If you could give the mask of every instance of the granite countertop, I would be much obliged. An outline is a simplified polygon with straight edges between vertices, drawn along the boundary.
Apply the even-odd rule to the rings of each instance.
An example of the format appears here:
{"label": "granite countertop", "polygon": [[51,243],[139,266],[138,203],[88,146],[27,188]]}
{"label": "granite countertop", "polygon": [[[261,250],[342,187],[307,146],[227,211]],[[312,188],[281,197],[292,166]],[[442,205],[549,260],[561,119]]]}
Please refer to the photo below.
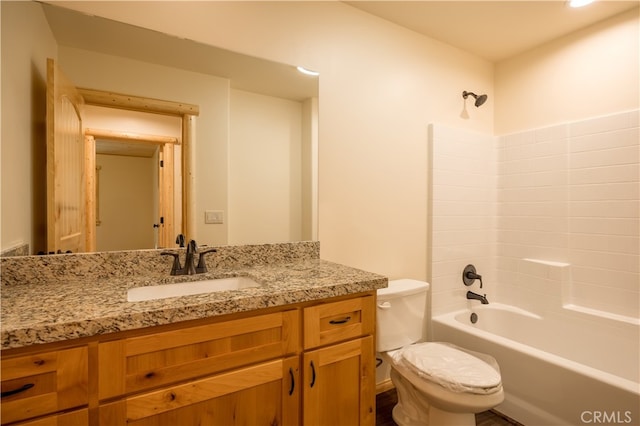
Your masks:
{"label": "granite countertop", "polygon": [[[373,290],[387,286],[387,277],[315,258],[304,258],[275,263],[211,268],[212,272],[192,276],[172,277],[165,273],[162,277],[141,275],[82,278],[73,276],[65,279],[42,279],[18,285],[3,285],[1,297],[2,305],[1,319],[2,349],[54,342],[183,321],[323,299]],[[127,302],[127,289],[135,287],[225,277],[246,276],[263,285],[254,288],[137,302]]]}

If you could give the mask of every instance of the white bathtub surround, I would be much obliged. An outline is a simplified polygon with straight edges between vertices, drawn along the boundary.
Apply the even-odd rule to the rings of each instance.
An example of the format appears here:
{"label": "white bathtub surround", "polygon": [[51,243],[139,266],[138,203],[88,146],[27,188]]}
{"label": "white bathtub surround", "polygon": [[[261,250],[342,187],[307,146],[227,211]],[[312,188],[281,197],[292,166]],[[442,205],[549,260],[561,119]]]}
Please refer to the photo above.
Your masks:
{"label": "white bathtub surround", "polygon": [[516,271],[513,275],[511,285],[500,287],[500,301],[519,307],[537,314],[542,315],[551,310],[561,310],[570,298],[571,272],[571,265],[564,262],[558,262],[536,259],[519,259],[517,262]]}
{"label": "white bathtub surround", "polygon": [[[493,138],[462,130],[433,125],[430,133],[433,167],[431,202],[433,211],[431,227],[432,239],[432,340],[445,340],[495,357],[501,368],[505,390],[505,402],[497,409],[524,424],[547,425],[593,423],[593,411],[616,415],[628,424],[640,424],[640,380],[638,370],[640,349],[640,111],[636,110]],[[461,273],[467,263],[473,263],[483,277],[484,289],[463,286]],[[466,290],[487,294],[488,306],[464,299]],[[476,327],[470,324],[471,309],[480,316]]]}
{"label": "white bathtub surround", "polygon": [[[523,259],[570,264],[571,275],[561,303],[593,312],[637,319],[640,315],[640,111],[632,111],[503,136],[497,138],[461,129],[455,129],[437,124],[430,125],[429,142],[432,163],[431,220],[431,261],[432,305],[434,315],[474,305],[463,297],[467,290],[487,294],[488,300],[519,304],[519,274]],[[468,263],[474,264],[483,278],[486,288],[464,288],[460,276],[462,269]]]}
{"label": "white bathtub surround", "polygon": [[509,135],[501,137],[498,144],[498,182],[497,261],[498,300],[519,305],[525,295],[521,292],[523,259],[529,259],[570,264],[571,276],[563,298],[563,304],[608,315],[616,315],[636,319],[640,318],[640,163],[639,111],[628,112]]}
{"label": "white bathtub surround", "polygon": [[[432,309],[434,315],[474,305],[478,301],[468,301],[465,297],[467,289],[485,295],[491,301],[494,294],[495,272],[495,232],[497,211],[496,196],[496,138],[475,132],[434,124],[430,126],[429,136],[430,158],[432,162],[431,221],[431,258]],[[479,288],[479,281],[466,288],[462,281],[462,270],[466,264],[474,264],[478,274],[483,276],[483,289]]]}
{"label": "white bathtub surround", "polygon": [[[499,364],[505,393],[505,401],[495,409],[524,424],[541,426],[578,425],[585,424],[594,411],[627,420],[624,424],[640,424],[640,375],[638,362],[640,358],[639,325],[589,315],[573,311],[543,317],[519,308],[498,303],[486,305],[440,315],[433,318],[433,335],[436,340],[446,340],[455,344],[493,356]],[[477,323],[472,324],[470,318],[472,311],[478,315]]]}

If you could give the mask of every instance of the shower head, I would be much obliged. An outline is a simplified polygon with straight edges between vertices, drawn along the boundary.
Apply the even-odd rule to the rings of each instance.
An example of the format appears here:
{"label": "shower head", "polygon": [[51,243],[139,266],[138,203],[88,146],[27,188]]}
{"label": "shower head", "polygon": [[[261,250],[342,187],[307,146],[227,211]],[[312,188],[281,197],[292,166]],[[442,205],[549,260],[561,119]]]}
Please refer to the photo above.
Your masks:
{"label": "shower head", "polygon": [[477,95],[471,92],[463,91],[462,97],[466,100],[468,96],[472,96],[475,100],[475,107],[479,107],[486,102],[487,98],[486,94],[481,95]]}

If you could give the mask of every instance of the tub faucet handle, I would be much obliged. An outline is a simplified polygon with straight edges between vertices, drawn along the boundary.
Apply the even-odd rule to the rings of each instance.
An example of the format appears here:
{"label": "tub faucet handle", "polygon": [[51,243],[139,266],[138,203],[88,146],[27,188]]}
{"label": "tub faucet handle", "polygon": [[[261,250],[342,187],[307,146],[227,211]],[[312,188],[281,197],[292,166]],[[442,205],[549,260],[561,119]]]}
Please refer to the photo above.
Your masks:
{"label": "tub faucet handle", "polygon": [[481,275],[469,271],[466,276],[468,279],[473,280],[479,280],[481,289],[483,288],[482,277]]}
{"label": "tub faucet handle", "polygon": [[464,268],[463,273],[463,283],[467,286],[472,285],[475,280],[479,280],[481,290],[483,286],[482,280],[482,276],[479,274],[477,274],[474,265],[470,264]]}

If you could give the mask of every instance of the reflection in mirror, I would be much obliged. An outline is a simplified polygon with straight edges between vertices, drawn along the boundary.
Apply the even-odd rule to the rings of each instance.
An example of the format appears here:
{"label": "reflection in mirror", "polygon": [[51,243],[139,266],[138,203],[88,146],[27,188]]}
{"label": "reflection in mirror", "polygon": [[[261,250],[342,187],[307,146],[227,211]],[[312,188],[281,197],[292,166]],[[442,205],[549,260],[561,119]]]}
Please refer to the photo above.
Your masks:
{"label": "reflection in mirror", "polygon": [[[58,46],[58,62],[77,87],[194,104],[199,107],[200,114],[185,131],[193,132],[193,143],[180,159],[176,187],[185,188],[183,209],[179,200],[174,204],[174,233],[182,232],[202,245],[266,243],[317,239],[317,219],[318,79],[298,72],[294,66],[275,63],[129,25],[47,4],[42,4],[43,11]],[[132,225],[129,210],[143,210],[142,206],[111,206],[109,196],[98,200],[101,227],[106,219],[107,211],[124,215],[119,220]],[[99,153],[100,191],[107,190],[107,154]],[[96,250],[126,249],[133,246],[118,236],[123,245],[102,243],[97,238]],[[156,207],[152,207],[145,213],[150,229],[160,221]],[[120,179],[139,179],[125,176],[125,165],[108,165]],[[135,248],[153,248],[158,240],[153,232],[144,247],[135,244]],[[149,177],[152,185],[157,185],[157,178]]]}
{"label": "reflection in mirror", "polygon": [[157,181],[159,148],[150,144],[141,144],[146,149],[140,149],[138,144],[128,144],[111,140],[101,139],[96,141],[96,251],[128,250],[158,247],[158,190]]}
{"label": "reflection in mirror", "polygon": [[[87,203],[95,210],[94,232],[88,234],[96,241],[89,241],[87,247],[97,251],[129,250],[161,247],[175,240],[175,235],[165,235],[169,224],[181,223],[181,218],[173,215],[175,209],[167,210],[163,194],[170,194],[173,200],[171,205],[181,206],[181,177],[180,168],[182,147],[181,140],[181,120],[175,116],[155,114],[112,108],[89,106],[85,106],[84,115],[85,134],[93,136],[95,145],[94,185],[87,197],[95,201]],[[167,184],[163,175],[169,174],[170,189],[162,191],[161,187]],[[174,164],[165,164],[172,159]],[[168,212],[172,216],[165,218]]]}

